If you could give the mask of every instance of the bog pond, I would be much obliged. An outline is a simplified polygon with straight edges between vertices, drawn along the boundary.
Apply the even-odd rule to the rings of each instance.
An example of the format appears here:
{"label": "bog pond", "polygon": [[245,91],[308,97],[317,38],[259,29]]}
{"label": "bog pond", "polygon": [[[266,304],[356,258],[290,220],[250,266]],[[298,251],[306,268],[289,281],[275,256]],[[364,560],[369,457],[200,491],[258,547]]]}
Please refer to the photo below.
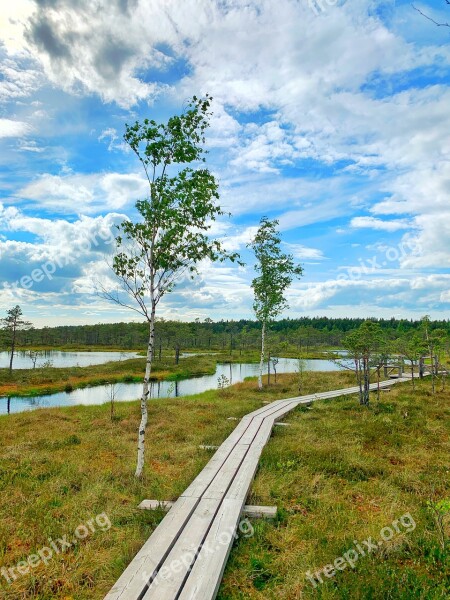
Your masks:
{"label": "bog pond", "polygon": [[[84,367],[94,365],[103,364],[112,361],[116,361],[139,357],[137,353],[131,352],[81,351],[56,351],[52,350],[39,352],[36,362],[36,367],[40,367],[46,363],[51,363],[52,367],[60,368],[77,366]],[[14,355],[13,367],[16,369],[33,369],[33,361],[30,357],[29,352],[19,351]],[[9,368],[10,353],[4,351],[0,353],[0,368]]]}
{"label": "bog pond", "polygon": [[[142,383],[118,383],[113,385],[102,385],[74,390],[70,392],[60,392],[34,397],[26,397],[16,396],[0,398],[0,414],[16,413],[43,407],[49,407],[102,404],[110,401],[112,394],[115,401],[131,401],[139,398],[142,388]],[[156,381],[151,383],[151,398],[177,397],[195,394],[218,387],[218,379],[224,377],[227,385],[243,381],[246,377],[254,377],[258,375],[259,365],[251,363],[223,364],[218,362],[215,374],[191,378],[178,381]],[[331,360],[314,359],[302,361],[302,369],[312,371],[336,371],[340,368]],[[278,373],[298,372],[300,362],[296,359],[280,358],[276,368]],[[96,353],[92,352],[80,353],[73,352],[71,360],[76,360],[72,365],[81,364],[81,355],[106,355],[106,360],[88,364],[100,364],[109,360],[120,360],[112,355],[121,353],[100,352]],[[61,366],[54,358],[54,366]],[[94,361],[101,357],[93,357]],[[68,356],[63,360],[69,360]],[[69,366],[66,362],[64,366]],[[30,368],[28,363],[26,368]]]}

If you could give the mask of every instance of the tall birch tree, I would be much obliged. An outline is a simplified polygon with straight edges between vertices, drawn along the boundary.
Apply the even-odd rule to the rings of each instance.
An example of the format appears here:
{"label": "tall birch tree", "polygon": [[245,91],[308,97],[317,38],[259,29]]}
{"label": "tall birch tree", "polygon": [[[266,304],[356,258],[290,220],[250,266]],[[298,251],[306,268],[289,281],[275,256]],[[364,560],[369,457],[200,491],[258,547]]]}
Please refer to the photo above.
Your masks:
{"label": "tall birch tree", "polygon": [[120,283],[120,290],[104,292],[104,295],[121,305],[129,307],[145,317],[149,328],[145,372],[141,400],[141,420],[139,425],[136,476],[141,478],[145,457],[145,435],[148,419],[149,384],[155,348],[155,319],[158,304],[167,293],[171,292],[181,278],[196,276],[198,263],[206,258],[212,261],[237,260],[238,255],[227,253],[218,240],[211,239],[208,233],[212,222],[224,213],[218,203],[219,197],[217,180],[205,166],[205,132],[209,124],[211,97],[200,99],[194,96],[181,115],[169,118],[166,124],[149,119],[126,126],[124,139],[142,164],[148,183],[148,197],[135,203],[139,218],[137,222],[126,220],[120,225],[117,240],[117,253],[114,257],[112,267]]}
{"label": "tall birch tree", "polygon": [[261,325],[261,350],[258,383],[259,390],[263,388],[262,379],[263,369],[265,360],[266,336],[269,324],[289,306],[284,295],[294,279],[302,276],[303,268],[295,263],[292,255],[283,253],[281,249],[281,238],[277,229],[278,221],[263,217],[260,221],[259,227],[255,237],[249,245],[252,249],[256,257],[255,269],[258,274],[252,281],[252,286],[254,293],[254,300],[253,307],[256,317]]}

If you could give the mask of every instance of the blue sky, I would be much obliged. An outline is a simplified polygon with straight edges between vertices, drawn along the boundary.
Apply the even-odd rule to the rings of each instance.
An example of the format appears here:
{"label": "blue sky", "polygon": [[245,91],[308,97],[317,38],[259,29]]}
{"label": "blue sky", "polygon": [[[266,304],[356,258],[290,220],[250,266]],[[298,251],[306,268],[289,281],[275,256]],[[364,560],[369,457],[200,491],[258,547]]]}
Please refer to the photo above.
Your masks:
{"label": "blue sky", "polygon": [[[233,215],[215,224],[213,232],[231,249],[240,251],[248,267],[202,264],[196,282],[183,281],[161,306],[159,316],[182,319],[251,317],[253,264],[246,248],[262,214],[279,220],[285,247],[304,265],[304,277],[291,287],[287,315],[365,316],[418,318],[425,314],[447,318],[450,305],[450,28],[439,28],[419,14],[408,1],[325,0],[16,0],[0,7],[0,313],[18,302],[35,325],[90,323],[136,319],[135,315],[108,303],[94,292],[98,281],[108,283],[114,225],[134,213],[134,202],[147,193],[144,178],[136,159],[121,142],[125,123],[147,117],[163,120],[180,110],[191,95],[212,94],[214,115],[208,135],[209,165],[220,182],[221,205]],[[437,21],[450,21],[450,9],[444,0],[428,0],[414,5]]]}

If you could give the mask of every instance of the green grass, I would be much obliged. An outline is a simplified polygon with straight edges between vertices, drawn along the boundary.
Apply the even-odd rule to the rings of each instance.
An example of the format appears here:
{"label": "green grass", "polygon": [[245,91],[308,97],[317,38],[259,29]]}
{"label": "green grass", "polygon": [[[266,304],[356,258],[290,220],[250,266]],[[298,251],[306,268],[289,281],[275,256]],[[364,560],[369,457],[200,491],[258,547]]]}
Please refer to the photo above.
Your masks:
{"label": "green grass", "polygon": [[[383,395],[379,404],[375,399],[370,410],[358,407],[353,397],[314,404],[312,410],[299,409],[287,420],[292,427],[278,430],[265,449],[248,503],[260,505],[276,505],[280,511],[277,523],[256,522],[254,538],[239,542],[231,554],[218,600],[295,598],[316,599],[442,599],[450,597],[450,543],[448,539],[450,514],[444,518],[447,540],[443,550],[435,517],[427,504],[450,498],[449,429],[450,412],[449,393],[439,393],[434,397],[429,393],[430,381],[420,383],[418,392],[412,396],[410,385],[402,385]],[[359,558],[354,569],[347,568],[329,579],[322,574],[323,583],[314,587],[305,577],[307,571],[314,573],[355,547],[354,541],[380,540],[380,531],[409,512],[417,525],[413,532],[398,526],[401,530],[377,552]]]}
{"label": "green grass", "polygon": [[[369,410],[360,408],[355,397],[317,403],[312,410],[298,409],[288,419],[292,427],[277,429],[265,450],[248,503],[278,505],[279,513],[276,523],[254,521],[255,536],[240,540],[233,549],[219,594],[220,600],[290,598],[444,598],[448,596],[448,555],[440,551],[439,533],[426,501],[449,497],[448,431],[449,395],[442,392],[433,397],[428,392],[429,382],[424,382],[414,397],[408,385],[394,388]],[[200,444],[219,445],[236,425],[225,417],[241,416],[262,405],[262,401],[297,395],[297,376],[279,376],[278,384],[258,393],[252,380],[221,391],[210,391],[194,397],[151,401],[150,406],[146,469],[142,482],[133,478],[139,410],[138,403],[117,403],[114,422],[109,419],[109,405],[48,409],[0,417],[0,567],[12,567],[56,538],[73,534],[76,527],[105,512],[113,525],[107,532],[98,528],[83,541],[18,579],[10,586],[0,577],[1,599],[78,600],[102,598],[162,518],[161,512],[139,511],[136,507],[143,498],[176,499],[208,461],[212,453],[197,449]],[[321,568],[352,547],[353,541],[374,536],[409,510],[418,527],[408,535],[399,536],[379,554],[361,560],[354,571],[345,571],[315,589],[305,580],[304,572]],[[353,381],[348,373],[309,373],[303,393],[349,386]]]}
{"label": "green grass", "polygon": [[[338,358],[339,356],[331,350],[323,349],[313,349],[308,351],[304,350],[299,354],[298,350],[293,345],[278,352],[274,351],[272,353],[273,356],[296,359],[300,358],[305,359],[329,359],[334,357]],[[215,357],[218,362],[245,363],[259,363],[260,359],[260,350],[244,350],[240,351],[235,349],[231,354],[229,351],[224,351],[217,353]],[[267,369],[267,355],[266,357],[265,369]]]}

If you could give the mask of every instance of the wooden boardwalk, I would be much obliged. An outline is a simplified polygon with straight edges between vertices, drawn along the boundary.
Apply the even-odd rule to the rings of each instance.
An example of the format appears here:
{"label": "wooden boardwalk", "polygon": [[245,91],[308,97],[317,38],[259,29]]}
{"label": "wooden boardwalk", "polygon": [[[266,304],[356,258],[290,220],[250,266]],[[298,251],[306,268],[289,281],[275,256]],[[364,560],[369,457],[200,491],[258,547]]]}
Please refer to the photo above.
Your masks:
{"label": "wooden boardwalk", "polygon": [[[212,600],[216,596],[245,502],[256,471],[262,451],[271,434],[274,423],[301,404],[308,404],[316,400],[332,398],[358,393],[357,386],[323,393],[275,401],[243,417],[232,433],[217,450],[209,462],[175,503],[107,595],[104,600]],[[381,382],[379,387],[384,388],[399,382],[409,381],[407,377]],[[377,389],[377,384],[373,384],[370,389]]]}

